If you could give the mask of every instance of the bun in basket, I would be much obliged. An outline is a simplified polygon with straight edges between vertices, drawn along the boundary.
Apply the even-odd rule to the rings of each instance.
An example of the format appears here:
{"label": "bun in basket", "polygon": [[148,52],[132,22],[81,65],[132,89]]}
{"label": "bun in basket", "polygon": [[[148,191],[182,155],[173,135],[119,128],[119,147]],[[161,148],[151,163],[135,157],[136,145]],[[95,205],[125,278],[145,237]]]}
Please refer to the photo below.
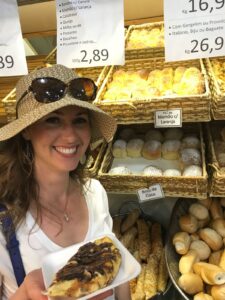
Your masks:
{"label": "bun in basket", "polygon": [[224,270],[220,267],[209,263],[203,262],[198,262],[193,265],[194,272],[199,275],[200,275],[204,282],[210,285],[220,285],[225,283],[225,270]]}

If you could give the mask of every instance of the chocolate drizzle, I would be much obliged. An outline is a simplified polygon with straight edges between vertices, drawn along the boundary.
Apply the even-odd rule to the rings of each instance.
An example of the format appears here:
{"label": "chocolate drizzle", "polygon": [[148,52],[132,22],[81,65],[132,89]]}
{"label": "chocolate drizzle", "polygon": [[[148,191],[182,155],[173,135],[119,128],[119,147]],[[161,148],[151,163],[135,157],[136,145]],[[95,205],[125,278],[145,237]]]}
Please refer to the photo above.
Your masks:
{"label": "chocolate drizzle", "polygon": [[71,257],[67,264],[61,269],[60,269],[56,275],[56,281],[69,280],[76,279],[76,278],[80,281],[87,282],[99,274],[104,275],[113,271],[113,262],[120,254],[118,249],[113,247],[113,243],[105,242],[98,245],[94,243],[90,242],[80,247],[78,251],[75,255]]}

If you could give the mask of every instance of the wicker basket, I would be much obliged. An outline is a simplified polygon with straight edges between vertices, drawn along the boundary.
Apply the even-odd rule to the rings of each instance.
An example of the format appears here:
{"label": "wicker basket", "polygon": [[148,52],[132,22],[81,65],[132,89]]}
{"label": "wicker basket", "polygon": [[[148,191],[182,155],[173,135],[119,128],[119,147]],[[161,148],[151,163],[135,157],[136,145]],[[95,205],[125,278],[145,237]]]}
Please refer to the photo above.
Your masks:
{"label": "wicker basket", "polygon": [[[198,132],[199,138],[201,142],[202,164],[202,176],[194,177],[175,176],[171,177],[161,176],[147,176],[136,174],[138,175],[116,175],[108,174],[108,172],[111,167],[113,162],[112,147],[112,143],[109,144],[104,157],[102,164],[98,173],[98,177],[101,182],[108,192],[125,192],[123,193],[137,192],[137,190],[143,188],[147,188],[152,185],[156,184],[160,184],[164,192],[165,196],[169,197],[173,197],[206,198],[207,194],[207,186],[208,188],[207,180],[208,176],[206,171],[205,154],[205,150],[203,141],[202,128],[201,123],[193,125],[187,124],[184,127],[184,132],[191,133]],[[131,126],[139,126],[135,124]]]}
{"label": "wicker basket", "polygon": [[206,131],[208,142],[208,157],[209,165],[208,163],[209,169],[210,178],[209,187],[209,192],[211,197],[225,197],[225,167],[221,167],[217,159],[215,148],[214,141],[218,137],[214,135],[220,133],[221,128],[225,126],[223,122],[216,121],[218,122],[211,122],[210,125],[206,123]]}
{"label": "wicker basket", "polygon": [[205,94],[182,96],[174,95],[157,97],[150,99],[138,99],[110,100],[102,100],[107,89],[107,84],[111,82],[114,72],[122,68],[118,66],[112,66],[99,90],[98,94],[94,103],[103,110],[112,115],[120,124],[141,123],[148,123],[154,122],[154,112],[160,110],[167,110],[181,108],[182,110],[182,118],[183,122],[197,122],[210,121],[210,92],[205,68],[203,64],[202,60],[195,60],[172,63],[165,63],[163,58],[157,58],[153,59],[131,60],[126,62],[123,70],[128,71],[128,70],[135,71],[143,69],[153,70],[158,69],[162,69],[166,67],[170,67],[175,68],[179,66],[189,67],[193,66],[197,67],[201,70],[204,77],[205,90]]}
{"label": "wicker basket", "polygon": [[[212,107],[211,107],[213,118],[216,120],[224,120],[225,118],[225,89],[221,87],[221,86],[217,79],[213,70],[212,63],[214,61],[218,61],[218,60],[224,63],[225,63],[225,57],[216,57],[218,58],[214,58],[206,59],[204,60],[208,74],[209,74],[209,82],[212,95]],[[224,84],[225,86],[225,81]]]}
{"label": "wicker basket", "polygon": [[163,47],[155,47],[141,48],[131,49],[127,48],[128,43],[131,35],[134,30],[144,30],[142,29],[149,31],[153,29],[154,28],[159,28],[159,29],[163,28],[164,24],[164,22],[157,22],[153,23],[149,23],[138,25],[132,25],[128,28],[125,39],[125,56],[126,60],[137,59],[141,59],[157,57],[164,57],[165,55],[165,48]]}

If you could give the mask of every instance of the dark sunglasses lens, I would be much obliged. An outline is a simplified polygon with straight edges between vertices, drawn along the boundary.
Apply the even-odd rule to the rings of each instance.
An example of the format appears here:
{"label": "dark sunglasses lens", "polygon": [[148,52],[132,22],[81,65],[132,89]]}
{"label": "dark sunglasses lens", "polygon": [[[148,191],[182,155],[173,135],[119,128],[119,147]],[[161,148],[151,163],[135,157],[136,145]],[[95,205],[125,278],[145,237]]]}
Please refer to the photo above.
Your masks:
{"label": "dark sunglasses lens", "polygon": [[76,78],[70,82],[70,91],[73,97],[74,97],[81,100],[94,100],[96,95],[97,88],[95,84],[91,79],[85,78]]}
{"label": "dark sunglasses lens", "polygon": [[66,85],[65,83],[55,78],[38,78],[33,81],[31,85],[31,89],[37,101],[44,103],[47,103],[56,101],[60,99],[64,96]]}

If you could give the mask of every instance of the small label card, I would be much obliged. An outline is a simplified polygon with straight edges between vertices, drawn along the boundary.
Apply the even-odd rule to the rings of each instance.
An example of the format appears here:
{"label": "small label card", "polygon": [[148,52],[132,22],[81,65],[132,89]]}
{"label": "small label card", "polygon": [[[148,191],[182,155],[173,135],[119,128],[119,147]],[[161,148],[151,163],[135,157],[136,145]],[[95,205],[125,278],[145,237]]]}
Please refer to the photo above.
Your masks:
{"label": "small label card", "polygon": [[172,109],[170,110],[163,110],[155,111],[155,128],[166,127],[182,127],[182,109]]}
{"label": "small label card", "polygon": [[20,24],[18,11],[17,0],[0,0],[1,13],[0,24],[0,76],[10,76],[23,75],[28,73],[25,53]]}
{"label": "small label card", "polygon": [[65,65],[70,68],[83,67],[89,67],[111,65],[122,65],[125,63],[124,46],[124,15],[123,0],[57,0],[57,63]]}
{"label": "small label card", "polygon": [[219,0],[164,0],[164,13],[165,35],[165,57],[166,61],[174,61],[221,56],[225,55],[225,0]]}
{"label": "small label card", "polygon": [[160,184],[156,184],[149,187],[150,188],[139,189],[137,192],[140,204],[142,202],[143,202],[147,201],[152,200],[163,198],[164,198],[164,193],[162,188]]}

